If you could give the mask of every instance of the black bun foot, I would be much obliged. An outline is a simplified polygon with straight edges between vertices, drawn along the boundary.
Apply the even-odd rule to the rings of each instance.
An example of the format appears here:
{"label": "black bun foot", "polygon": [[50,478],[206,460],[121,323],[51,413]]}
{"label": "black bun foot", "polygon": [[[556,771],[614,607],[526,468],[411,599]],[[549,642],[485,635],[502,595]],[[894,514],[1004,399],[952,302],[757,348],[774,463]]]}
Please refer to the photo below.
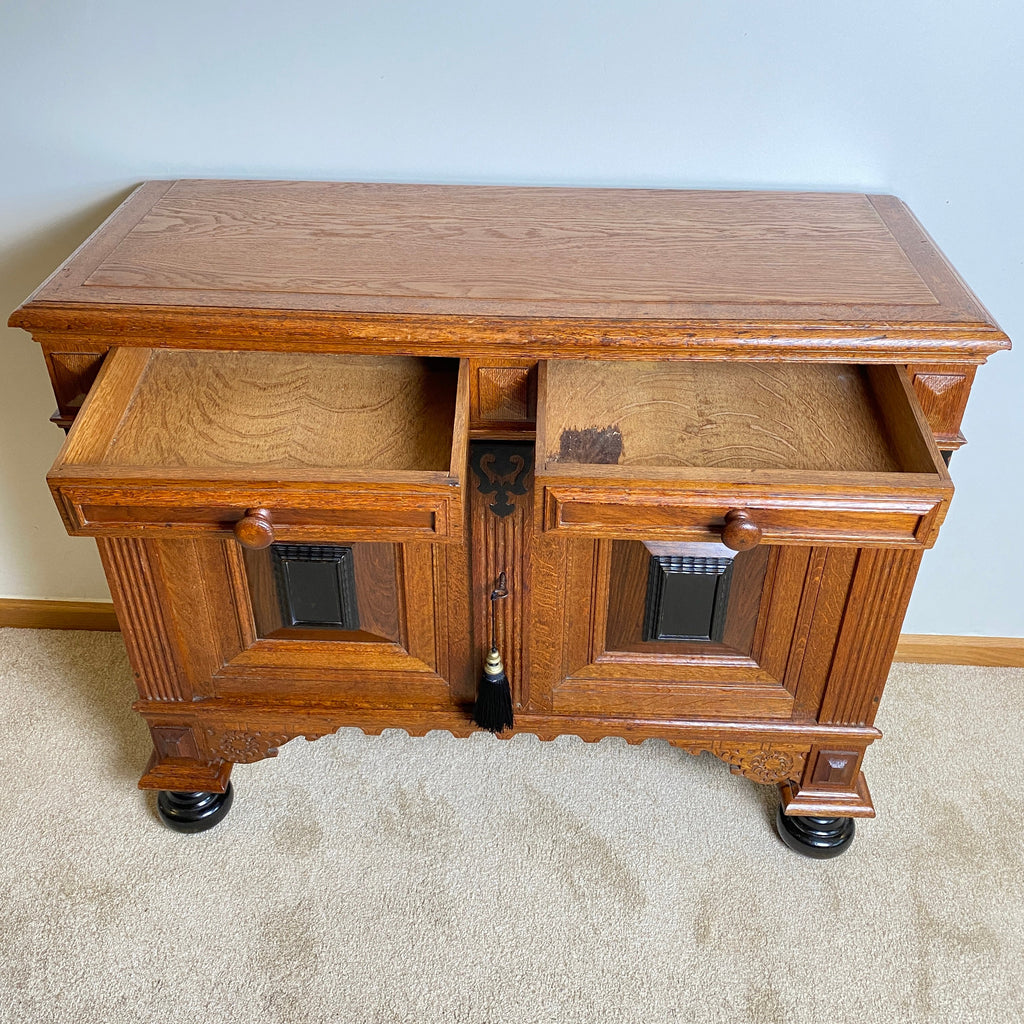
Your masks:
{"label": "black bun foot", "polygon": [[780,805],[776,819],[776,825],[779,836],[790,849],[805,856],[818,859],[832,858],[844,852],[852,843],[855,833],[855,819],[848,817],[833,817],[829,818],[790,816],[785,815]]}
{"label": "black bun foot", "polygon": [[227,815],[233,800],[233,787],[229,780],[225,793],[160,791],[157,803],[158,813],[161,820],[170,829],[184,833],[197,833],[213,828]]}

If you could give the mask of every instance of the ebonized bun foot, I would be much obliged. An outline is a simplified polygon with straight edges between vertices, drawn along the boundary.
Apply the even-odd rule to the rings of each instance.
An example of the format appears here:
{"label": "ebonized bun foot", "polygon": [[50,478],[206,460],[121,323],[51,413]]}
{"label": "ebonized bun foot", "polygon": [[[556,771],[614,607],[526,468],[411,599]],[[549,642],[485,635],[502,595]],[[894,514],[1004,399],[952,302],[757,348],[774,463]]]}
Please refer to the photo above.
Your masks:
{"label": "ebonized bun foot", "polygon": [[817,859],[825,859],[837,856],[845,851],[853,841],[855,833],[854,819],[850,817],[834,817],[828,818],[793,816],[784,815],[781,805],[777,811],[776,826],[780,838],[789,848],[802,855]]}
{"label": "ebonized bun foot", "polygon": [[213,828],[227,815],[233,800],[233,787],[229,780],[225,793],[159,791],[157,806],[160,819],[168,828],[183,833],[197,833]]}

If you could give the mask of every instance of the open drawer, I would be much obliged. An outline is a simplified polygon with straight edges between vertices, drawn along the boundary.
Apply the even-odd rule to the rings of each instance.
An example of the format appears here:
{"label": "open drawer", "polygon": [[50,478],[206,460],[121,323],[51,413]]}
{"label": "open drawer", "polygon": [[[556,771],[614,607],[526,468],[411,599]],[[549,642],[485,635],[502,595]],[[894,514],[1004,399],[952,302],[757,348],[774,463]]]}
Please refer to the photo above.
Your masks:
{"label": "open drawer", "polygon": [[736,551],[764,543],[919,547],[933,544],[954,488],[903,366],[787,363],[552,361],[541,364],[539,377],[537,453],[541,527],[587,535],[652,540],[721,540]]}
{"label": "open drawer", "polygon": [[232,533],[251,547],[264,547],[274,540],[325,543],[337,539],[394,541],[461,538],[468,421],[468,372],[465,361],[395,357],[389,358],[299,353],[200,351],[124,348],[111,351],[47,479],[69,532],[78,535],[150,535]]}

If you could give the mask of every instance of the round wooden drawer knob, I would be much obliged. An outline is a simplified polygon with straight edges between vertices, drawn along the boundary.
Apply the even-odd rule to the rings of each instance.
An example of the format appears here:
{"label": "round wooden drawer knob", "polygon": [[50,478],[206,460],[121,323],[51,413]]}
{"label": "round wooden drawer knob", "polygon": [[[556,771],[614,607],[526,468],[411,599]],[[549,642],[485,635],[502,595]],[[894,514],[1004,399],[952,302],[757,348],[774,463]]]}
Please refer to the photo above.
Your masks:
{"label": "round wooden drawer knob", "polygon": [[265,509],[258,508],[247,510],[245,516],[235,524],[234,529],[235,536],[242,545],[254,549],[262,549],[274,542],[274,530],[270,512]]}
{"label": "round wooden drawer knob", "polygon": [[762,539],[762,530],[751,518],[746,511],[733,509],[724,516],[725,524],[722,533],[722,542],[731,549],[737,551],[743,551],[757,546]]}

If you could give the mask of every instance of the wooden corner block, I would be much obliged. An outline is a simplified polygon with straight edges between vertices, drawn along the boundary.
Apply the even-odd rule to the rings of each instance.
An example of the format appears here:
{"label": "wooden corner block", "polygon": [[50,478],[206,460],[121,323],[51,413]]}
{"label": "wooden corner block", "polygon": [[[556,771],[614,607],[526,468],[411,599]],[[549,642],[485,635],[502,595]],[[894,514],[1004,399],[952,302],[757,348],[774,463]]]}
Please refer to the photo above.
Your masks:
{"label": "wooden corner block", "polygon": [[844,790],[830,789],[820,786],[797,784],[790,781],[782,783],[779,787],[784,814],[792,816],[831,817],[875,817],[875,812],[864,774],[859,772],[852,787]]}
{"label": "wooden corner block", "polygon": [[205,763],[189,758],[161,758],[154,752],[144,773],[138,784],[138,788],[146,790],[163,790],[177,792],[225,792],[227,787],[233,765],[228,761]]}

